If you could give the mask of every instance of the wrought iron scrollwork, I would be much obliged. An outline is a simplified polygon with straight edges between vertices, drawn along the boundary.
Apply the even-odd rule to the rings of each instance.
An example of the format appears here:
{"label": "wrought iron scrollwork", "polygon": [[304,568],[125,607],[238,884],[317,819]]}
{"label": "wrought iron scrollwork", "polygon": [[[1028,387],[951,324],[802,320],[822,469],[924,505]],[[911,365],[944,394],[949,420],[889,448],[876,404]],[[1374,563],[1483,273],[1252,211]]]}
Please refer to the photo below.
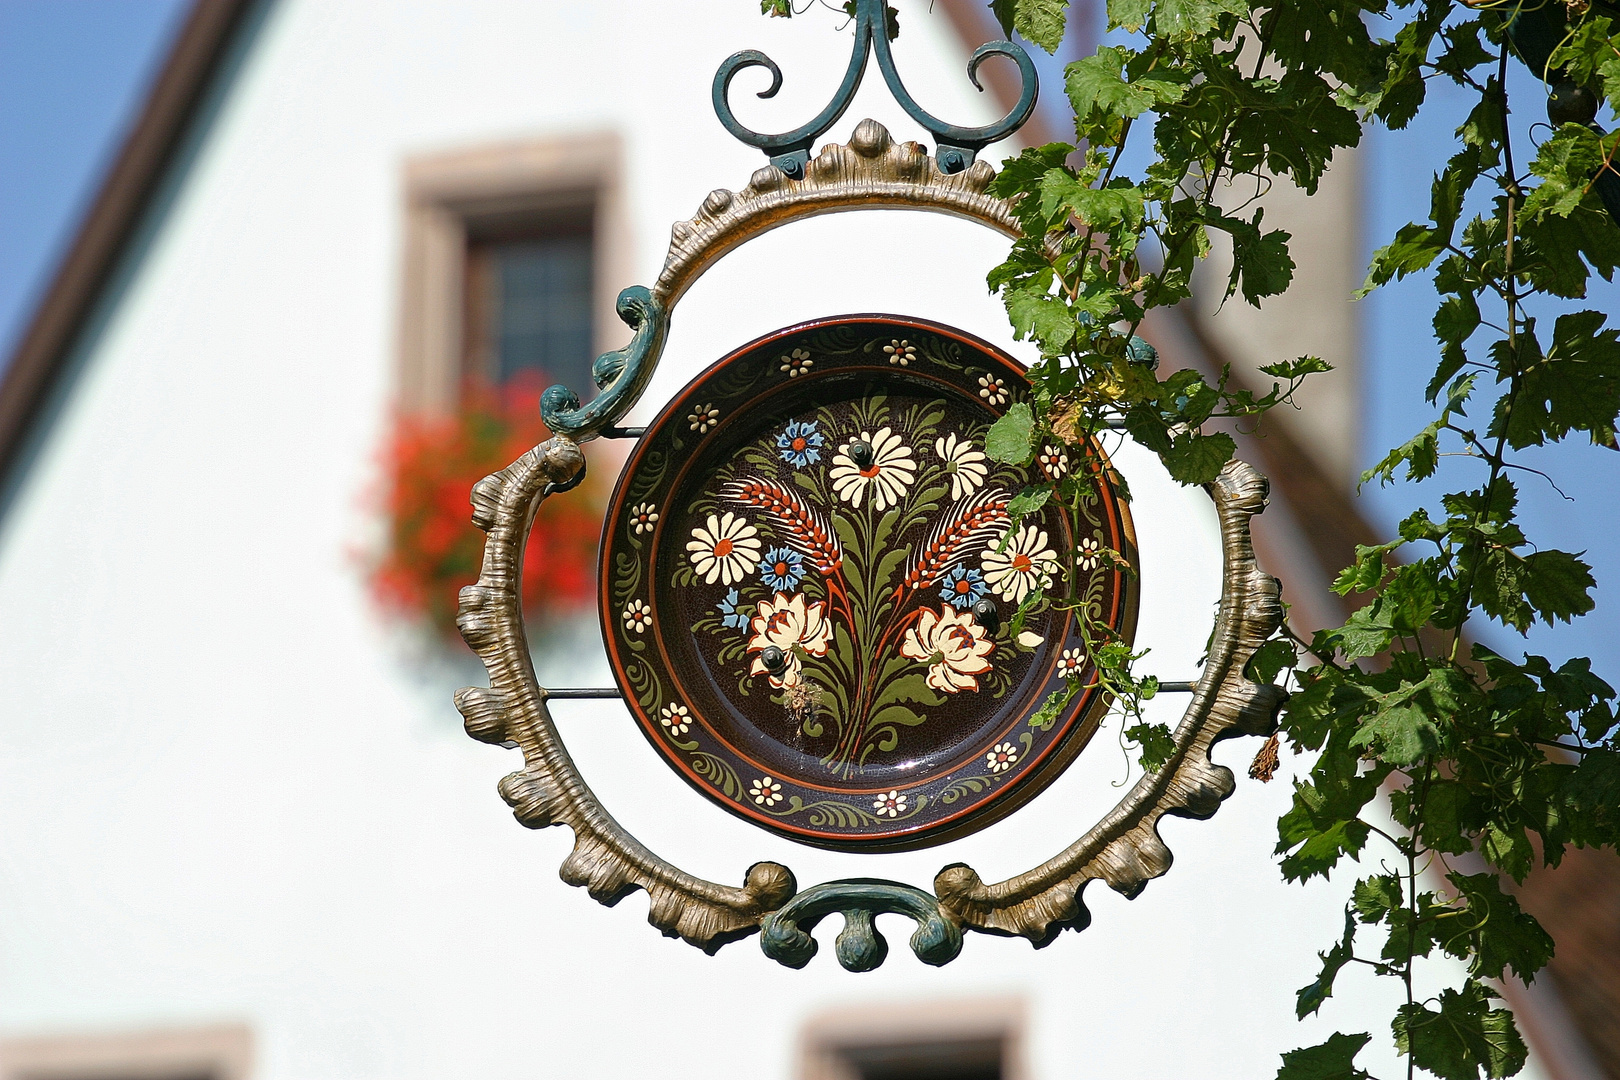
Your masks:
{"label": "wrought iron scrollwork", "polygon": [[623,349],[600,355],[593,365],[592,376],[601,393],[583,407],[574,391],[557,384],[545,390],[541,400],[542,419],[553,433],[579,442],[605,433],[637,401],[654,369],[668,331],[668,310],[665,303],[644,286],[632,286],[622,291],[615,307],[620,318],[635,331],[631,342]]}
{"label": "wrought iron scrollwork", "polygon": [[937,168],[946,175],[960,172],[972,165],[981,149],[1016,132],[1032,114],[1038,96],[1038,78],[1033,63],[1023,48],[1009,41],[990,42],[976,49],[967,66],[968,79],[976,89],[983,91],[976,72],[990,56],[1003,56],[1015,61],[1020,73],[1020,97],[1013,107],[996,123],[972,128],[948,124],[924,110],[906,90],[896,70],[887,29],[884,0],[857,0],[854,31],[855,40],[851,58],[840,86],[829,104],[810,122],[785,133],[770,135],[753,131],[738,122],[727,100],[732,79],[746,68],[761,67],[771,72],[771,85],[757,96],[772,98],[782,86],[782,72],[774,60],[757,50],[744,50],[729,57],[716,71],[712,92],[714,108],[722,125],[741,141],[768,154],[771,163],[792,179],[803,179],[813,143],[844,115],[860,85],[870,51],[875,50],[879,68],[892,95],[903,110],[935,138]]}
{"label": "wrought iron scrollwork", "polygon": [[791,968],[803,968],[817,952],[818,944],[809,932],[823,917],[836,912],[844,915],[845,925],[835,940],[835,952],[842,967],[853,972],[870,971],[881,965],[888,953],[888,942],[875,927],[875,915],[885,913],[904,914],[914,919],[918,925],[909,942],[915,955],[925,963],[939,967],[953,960],[961,951],[963,940],[959,926],[943,914],[935,897],[922,890],[896,882],[874,879],[847,879],[820,884],[798,893],[784,906],[764,918],[761,925],[761,946],[766,955]]}
{"label": "wrought iron scrollwork", "polygon": [[[991,884],[966,865],[947,865],[935,878],[933,893],[891,881],[837,880],[799,891],[789,868],[769,861],[749,866],[739,887],[697,879],[655,855],[615,822],[588,787],[561,742],[533,668],[521,610],[522,556],[540,499],[576,484],[585,467],[578,441],[610,433],[645,388],[664,344],[671,310],[690,283],[725,252],[773,227],[818,213],[878,206],[925,209],[955,214],[1013,236],[1019,235],[1010,205],[986,192],[994,172],[983,162],[950,177],[915,144],[895,144],[882,126],[866,120],[847,146],[825,147],[800,181],[763,167],[743,190],[712,192],[694,219],[676,223],[666,264],[653,288],[628,288],[619,296],[619,314],[636,332],[629,347],[599,358],[592,373],[601,393],[583,408],[571,391],[555,386],[544,396],[543,417],[557,435],[473,487],[473,523],[487,534],[482,572],[460,595],[459,629],[489,671],[489,685],[460,689],[455,700],[472,738],[522,749],[524,767],[501,780],[500,794],[530,829],[564,824],[575,833],[575,848],[561,867],[562,880],[611,905],[636,888],[648,892],[651,924],[708,952],[758,931],[765,953],[790,967],[804,966],[817,952],[809,931],[832,912],[846,918],[835,951],[849,971],[872,970],[884,961],[889,947],[875,928],[874,915],[899,912],[917,921],[911,949],[925,964],[945,964],[959,954],[964,931],[1020,937],[1042,946],[1063,929],[1082,930],[1090,918],[1081,896],[1086,883],[1097,878],[1130,898],[1169,868],[1170,853],[1157,831],[1164,815],[1206,818],[1235,788],[1231,772],[1210,760],[1211,745],[1232,735],[1269,735],[1286,694],[1278,687],[1253,683],[1243,675],[1246,662],[1281,622],[1280,586],[1256,565],[1249,523],[1266,505],[1267,483],[1251,467],[1234,459],[1207,488],[1220,518],[1224,558],[1222,598],[1203,671],[1174,737],[1175,751],[1160,772],[1143,776],[1111,812],[1066,849],[1028,872]],[[1132,359],[1153,361],[1145,344]]]}

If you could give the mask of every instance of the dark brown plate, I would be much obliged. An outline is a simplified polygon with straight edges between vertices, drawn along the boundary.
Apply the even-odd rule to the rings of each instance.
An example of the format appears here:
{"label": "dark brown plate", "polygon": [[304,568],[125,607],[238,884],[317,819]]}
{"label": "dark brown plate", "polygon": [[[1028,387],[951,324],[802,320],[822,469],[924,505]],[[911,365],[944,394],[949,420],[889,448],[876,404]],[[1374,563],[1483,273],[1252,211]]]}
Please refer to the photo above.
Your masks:
{"label": "dark brown plate", "polygon": [[[987,343],[942,325],[881,314],[824,319],[778,331],[739,349],[703,373],[667,406],[635,448],[609,507],[600,573],[603,634],[616,679],[646,736],[688,782],[728,810],[777,833],[817,846],[876,851],[923,847],[976,830],[1016,808],[1056,777],[1090,737],[1107,702],[1095,687],[1078,626],[1050,572],[1077,549],[1076,596],[1128,642],[1134,630],[1136,582],[1106,559],[1085,554],[1110,549],[1135,560],[1131,523],[1101,448],[1045,448],[1027,469],[997,464],[983,455],[987,427],[1029,388],[1019,365]],[[1082,514],[1072,526],[1054,502],[1009,527],[1007,505],[1038,470],[1059,470],[1081,493]],[[1038,711],[1072,680],[1082,689],[1053,716]],[[1014,615],[1031,594],[1018,632]]]}

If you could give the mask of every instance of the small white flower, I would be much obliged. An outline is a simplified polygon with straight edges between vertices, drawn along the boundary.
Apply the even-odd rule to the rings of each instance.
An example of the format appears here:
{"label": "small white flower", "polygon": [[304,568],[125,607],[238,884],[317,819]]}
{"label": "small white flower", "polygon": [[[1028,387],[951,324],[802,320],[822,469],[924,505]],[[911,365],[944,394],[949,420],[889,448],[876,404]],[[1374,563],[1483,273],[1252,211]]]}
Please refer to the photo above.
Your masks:
{"label": "small white flower", "polygon": [[893,339],[890,344],[883,347],[884,353],[888,354],[890,364],[903,367],[909,366],[909,362],[915,358],[916,352],[915,347],[905,340]]}
{"label": "small white flower", "polygon": [[791,377],[807,374],[813,366],[813,360],[810,353],[803,349],[795,349],[781,357],[781,370]]}
{"label": "small white flower", "polygon": [[987,475],[986,456],[965,439],[959,439],[956,433],[952,432],[934,442],[935,453],[944,464],[945,470],[951,477],[951,496],[953,500],[958,500],[975,491],[982,485]]}
{"label": "small white flower", "polygon": [[645,631],[651,624],[651,610],[641,599],[631,600],[624,610],[623,617],[625,627],[628,631],[639,634]]}
{"label": "small white flower", "polygon": [[1057,665],[1058,674],[1066,678],[1075,676],[1079,674],[1084,662],[1084,656],[1082,650],[1078,648],[1065,650],[1062,654]]}
{"label": "small white flower", "polygon": [[703,404],[697,406],[688,417],[690,429],[701,434],[706,433],[717,421],[720,414],[717,408],[708,404]]}
{"label": "small white flower", "polygon": [[752,782],[749,793],[755,803],[764,806],[774,805],[782,800],[782,786],[769,776],[764,776]]}
{"label": "small white flower", "polygon": [[874,801],[874,809],[878,817],[886,816],[893,818],[907,809],[908,796],[892,789],[887,795],[879,795]]}
{"label": "small white flower", "polygon": [[1060,479],[1067,474],[1069,466],[1067,454],[1062,448],[1046,445],[1039,457],[1039,462],[1043,470],[1049,479],[1054,480]]}
{"label": "small white flower", "polygon": [[1098,540],[1092,537],[1086,537],[1081,540],[1079,546],[1079,555],[1077,562],[1079,569],[1089,571],[1095,569],[1101,561],[1101,546]]}
{"label": "small white flower", "polygon": [[630,512],[629,523],[634,533],[639,534],[650,532],[660,517],[654,505],[650,503],[641,503],[632,508]]}
{"label": "small white flower", "polygon": [[685,706],[671,702],[662,708],[660,716],[660,724],[673,736],[680,736],[686,733],[689,729],[691,718],[689,711]]}
{"label": "small white flower", "polygon": [[741,582],[754,568],[760,559],[761,545],[757,529],[743,518],[727,510],[722,516],[708,515],[706,525],[694,527],[686,549],[697,573],[709,584],[719,581],[728,586]]}
{"label": "small white flower", "polygon": [[987,754],[987,765],[990,771],[997,773],[1003,772],[1010,768],[1018,759],[1019,755],[1017,749],[1013,744],[1004,742],[997,745]]}
{"label": "small white flower", "polygon": [[987,401],[991,406],[998,406],[1008,401],[1004,382],[999,378],[992,375],[980,376],[978,382],[980,386],[979,396]]}

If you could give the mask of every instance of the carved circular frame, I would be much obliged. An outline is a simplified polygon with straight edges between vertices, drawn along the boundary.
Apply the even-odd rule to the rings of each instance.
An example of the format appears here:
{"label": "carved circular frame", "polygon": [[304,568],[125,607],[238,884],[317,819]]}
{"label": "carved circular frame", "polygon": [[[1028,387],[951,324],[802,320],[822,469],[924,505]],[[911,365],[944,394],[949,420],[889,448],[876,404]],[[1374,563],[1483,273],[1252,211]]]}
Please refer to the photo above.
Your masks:
{"label": "carved circular frame", "polygon": [[609,906],[638,888],[650,894],[649,922],[709,953],[758,929],[765,954],[790,967],[803,967],[817,950],[809,931],[825,915],[839,911],[846,921],[835,946],[838,959],[849,970],[868,970],[882,963],[888,947],[874,927],[874,914],[903,913],[917,921],[911,949],[925,963],[940,965],[959,955],[964,930],[1023,937],[1042,947],[1065,928],[1084,929],[1091,921],[1080,892],[1094,878],[1131,898],[1168,869],[1172,856],[1156,831],[1164,814],[1207,819],[1235,789],[1231,771],[1209,759],[1213,743],[1233,735],[1271,733],[1285,693],[1244,678],[1246,661],[1281,623],[1280,584],[1256,566],[1249,521],[1264,509],[1268,483],[1251,467],[1234,459],[1207,488],[1218,514],[1223,548],[1222,592],[1207,659],[1174,738],[1174,751],[1161,770],[1143,775],[1108,814],[1067,848],[1028,872],[991,885],[962,863],[946,866],[935,876],[933,893],[895,882],[859,878],[828,882],[800,892],[790,869],[769,861],[749,867],[739,888],[689,875],[647,849],[611,817],[580,775],[556,731],[531,662],[521,608],[521,557],[540,501],[577,484],[585,470],[580,444],[610,428],[640,397],[662,350],[673,305],[705,268],[739,244],[783,223],[817,214],[864,208],[910,208],[944,212],[979,221],[1012,237],[1020,235],[1009,203],[986,193],[994,172],[984,161],[946,175],[917,143],[895,144],[882,126],[866,119],[848,144],[825,147],[799,181],[768,165],[741,192],[713,191],[693,219],[675,224],[669,254],[654,288],[631,287],[620,294],[619,313],[636,332],[628,348],[599,357],[592,372],[600,393],[585,406],[567,389],[553,386],[543,398],[542,415],[555,435],[472,489],[473,523],[488,535],[479,582],[461,590],[458,627],[489,672],[490,685],[459,690],[454,699],[472,738],[522,749],[525,767],[502,778],[498,788],[520,822],[531,829],[565,824],[576,836],[560,876]]}

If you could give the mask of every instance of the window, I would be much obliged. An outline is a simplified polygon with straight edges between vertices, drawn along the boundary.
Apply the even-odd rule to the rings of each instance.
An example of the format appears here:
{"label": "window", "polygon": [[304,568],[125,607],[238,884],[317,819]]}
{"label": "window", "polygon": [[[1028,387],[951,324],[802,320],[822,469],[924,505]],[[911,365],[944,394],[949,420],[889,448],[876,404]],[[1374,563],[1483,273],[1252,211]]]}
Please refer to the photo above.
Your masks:
{"label": "window", "polygon": [[588,205],[540,214],[515,227],[476,227],[469,233],[466,263],[463,368],[467,377],[502,384],[526,375],[567,385],[588,395],[594,351],[594,206]]}
{"label": "window", "polygon": [[620,345],[630,336],[612,310],[619,290],[630,282],[626,265],[618,140],[607,134],[520,142],[421,157],[405,164],[406,212],[400,331],[400,399],[407,412],[451,412],[467,381],[497,385],[532,372],[546,383],[562,382],[588,400],[593,390],[589,370],[597,354]]}
{"label": "window", "polygon": [[134,1032],[25,1037],[0,1040],[0,1080],[248,1080],[251,1072],[252,1036],[245,1024],[223,1024],[200,1027]]}
{"label": "window", "polygon": [[816,1017],[806,1024],[801,1040],[799,1080],[1023,1080],[1023,1005],[1015,999],[924,1003],[894,1008],[866,1008],[829,1012]]}
{"label": "window", "polygon": [[909,1042],[842,1047],[837,1052],[852,1080],[1004,1080],[1003,1061],[1006,1052],[1001,1039],[979,1039],[975,1040]]}

